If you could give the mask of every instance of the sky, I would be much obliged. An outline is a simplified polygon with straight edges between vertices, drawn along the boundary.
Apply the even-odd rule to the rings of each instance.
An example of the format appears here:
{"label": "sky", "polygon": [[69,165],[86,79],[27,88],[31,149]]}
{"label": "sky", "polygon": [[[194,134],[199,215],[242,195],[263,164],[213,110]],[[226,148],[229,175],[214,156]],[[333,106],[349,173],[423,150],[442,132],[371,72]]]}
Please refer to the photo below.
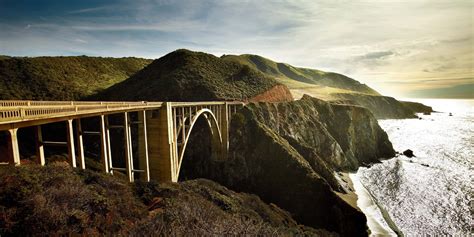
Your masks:
{"label": "sky", "polygon": [[78,1],[66,0],[0,0],[0,54],[13,56],[80,55],[121,57],[130,56],[150,58],[158,58],[176,49],[183,48],[211,53],[217,56],[224,54],[257,54],[279,62],[284,62],[297,66],[341,73],[367,84],[384,94],[400,97],[436,96],[442,92],[449,97],[456,97],[456,93],[463,93],[474,98],[474,85],[474,1],[468,0],[311,0],[259,0],[184,0],[180,1],[162,0],[84,0]]}

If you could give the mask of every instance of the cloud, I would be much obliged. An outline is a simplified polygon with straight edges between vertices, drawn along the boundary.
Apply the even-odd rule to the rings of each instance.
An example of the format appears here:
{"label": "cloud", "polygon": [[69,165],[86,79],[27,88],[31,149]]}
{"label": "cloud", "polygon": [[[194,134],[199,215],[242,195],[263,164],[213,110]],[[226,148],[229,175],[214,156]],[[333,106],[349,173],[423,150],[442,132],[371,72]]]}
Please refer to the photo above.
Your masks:
{"label": "cloud", "polygon": [[95,12],[106,10],[112,9],[111,8],[111,6],[98,6],[100,7],[86,8],[70,11],[69,10],[68,14],[79,14]]}
{"label": "cloud", "polygon": [[368,53],[364,55],[356,57],[357,60],[377,60],[382,59],[388,57],[386,56],[394,55],[394,52],[390,51],[381,51],[379,52],[374,52]]}
{"label": "cloud", "polygon": [[433,77],[448,78],[468,78],[472,76],[473,55],[472,50],[472,9],[474,5],[471,1],[456,0],[450,1],[335,1],[323,0],[319,1],[301,0],[292,1],[206,0],[199,1],[143,0],[132,1],[112,0],[93,4],[87,1],[60,4],[34,3],[22,7],[5,5],[0,8],[0,54],[25,55],[56,55],[77,53],[110,56],[134,56],[156,58],[178,48],[188,48],[212,53],[216,55],[252,53],[299,66],[345,73],[388,94],[396,90],[402,92],[410,88],[401,82],[397,88],[391,81],[409,82],[423,86],[428,85],[423,81]]}

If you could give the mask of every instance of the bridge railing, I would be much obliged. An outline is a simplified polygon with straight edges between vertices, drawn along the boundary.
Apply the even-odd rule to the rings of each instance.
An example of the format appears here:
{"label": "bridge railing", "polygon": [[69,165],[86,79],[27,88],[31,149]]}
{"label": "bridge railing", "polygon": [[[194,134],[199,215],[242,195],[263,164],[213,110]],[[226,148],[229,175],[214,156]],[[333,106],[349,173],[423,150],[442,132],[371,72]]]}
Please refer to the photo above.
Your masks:
{"label": "bridge railing", "polygon": [[143,101],[137,102],[112,102],[66,101],[0,101],[0,123],[11,122],[52,117],[76,115],[99,112],[103,112],[137,108],[154,108],[162,106],[162,102],[147,102]]}
{"label": "bridge railing", "polygon": [[162,102],[157,102],[135,101],[38,101],[18,100],[4,100],[0,102],[0,107],[8,107],[31,106],[56,106],[79,105],[143,105],[145,104],[150,105],[154,103],[160,103]]}
{"label": "bridge railing", "polygon": [[197,106],[216,105],[225,105],[223,104],[231,105],[244,105],[244,103],[243,102],[231,101],[211,101],[207,102],[171,102],[171,106],[174,107],[180,107]]}

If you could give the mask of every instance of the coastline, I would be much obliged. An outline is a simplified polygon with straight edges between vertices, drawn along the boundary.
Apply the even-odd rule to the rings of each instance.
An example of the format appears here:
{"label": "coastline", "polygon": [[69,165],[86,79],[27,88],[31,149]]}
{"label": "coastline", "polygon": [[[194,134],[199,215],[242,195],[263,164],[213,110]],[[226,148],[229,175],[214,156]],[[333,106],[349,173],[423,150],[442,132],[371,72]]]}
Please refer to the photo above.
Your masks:
{"label": "coastline", "polygon": [[370,236],[403,236],[403,234],[396,226],[390,218],[387,212],[381,208],[373,198],[369,191],[364,187],[357,175],[357,173],[348,173],[347,176],[350,180],[350,184],[356,197],[357,208],[361,210],[365,215],[367,219],[367,225],[371,231]]}

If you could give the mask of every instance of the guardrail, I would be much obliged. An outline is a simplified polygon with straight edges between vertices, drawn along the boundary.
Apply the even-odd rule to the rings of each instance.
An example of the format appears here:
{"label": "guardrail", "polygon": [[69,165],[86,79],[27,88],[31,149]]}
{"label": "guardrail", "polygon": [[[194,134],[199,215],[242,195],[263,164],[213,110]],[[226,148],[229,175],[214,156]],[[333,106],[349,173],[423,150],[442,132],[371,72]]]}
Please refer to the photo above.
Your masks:
{"label": "guardrail", "polygon": [[154,108],[162,106],[162,102],[147,102],[143,101],[137,102],[118,102],[76,101],[0,101],[0,123],[12,122],[28,120],[41,119],[51,117],[55,117],[77,115],[81,115],[91,113],[113,111],[137,108]]}

